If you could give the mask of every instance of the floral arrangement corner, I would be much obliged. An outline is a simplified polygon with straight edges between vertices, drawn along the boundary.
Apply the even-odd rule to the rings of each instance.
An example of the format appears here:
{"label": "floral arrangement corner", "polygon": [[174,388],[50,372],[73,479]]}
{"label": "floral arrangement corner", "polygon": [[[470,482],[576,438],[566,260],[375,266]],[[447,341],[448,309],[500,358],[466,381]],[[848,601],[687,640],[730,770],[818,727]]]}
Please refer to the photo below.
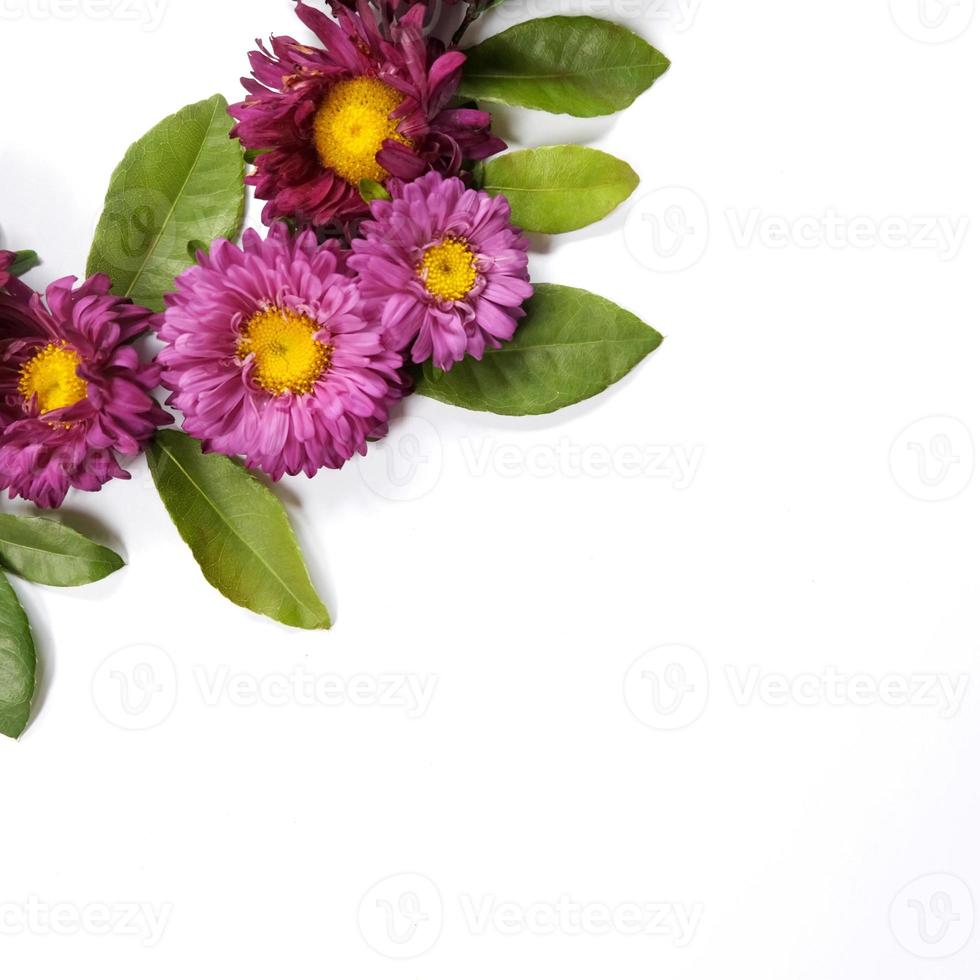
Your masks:
{"label": "floral arrangement corner", "polygon": [[[96,491],[111,479],[128,477],[121,460],[146,451],[153,480],[170,516],[208,581],[233,602],[294,628],[328,629],[331,619],[312,582],[286,512],[266,482],[340,467],[385,434],[392,407],[414,393],[474,411],[511,415],[546,414],[591,397],[619,380],[662,342],[660,334],[612,302],[578,288],[530,282],[527,233],[558,234],[598,222],[631,195],[639,180],[629,165],[602,151],[570,144],[508,151],[484,105],[496,103],[573,116],[603,116],[626,108],[670,66],[666,58],[630,30],[591,16],[555,16],[529,20],[464,50],[466,30],[500,0],[442,4],[425,0],[363,0],[320,7],[298,0],[296,23],[316,40],[274,37],[251,52],[244,99],[231,106],[218,95],[179,110],[134,142],[112,177],[82,283],[62,278],[37,294],[21,277],[38,260],[34,252],[0,252],[0,489],[51,510],[71,491]],[[0,514],[0,734],[18,738],[29,722],[38,662],[28,619],[4,572],[44,585],[67,587],[98,581],[123,566],[120,556],[61,523],[39,516]],[[247,186],[261,202],[266,234],[243,229]],[[156,357],[143,359],[133,342],[146,333],[158,339]],[[161,383],[180,426],[153,395]]]}

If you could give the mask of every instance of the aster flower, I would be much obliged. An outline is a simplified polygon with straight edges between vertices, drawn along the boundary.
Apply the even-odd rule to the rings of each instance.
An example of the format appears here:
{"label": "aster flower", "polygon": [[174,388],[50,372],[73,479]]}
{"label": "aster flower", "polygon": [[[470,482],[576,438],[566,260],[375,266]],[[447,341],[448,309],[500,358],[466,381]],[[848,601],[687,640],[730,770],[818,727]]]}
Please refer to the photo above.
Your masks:
{"label": "aster flower", "polygon": [[409,184],[393,183],[393,201],[374,201],[371,205],[372,219],[361,224],[362,238],[354,239],[349,265],[359,273],[362,295],[375,306],[389,347],[400,350],[410,348],[412,359],[418,363],[431,359],[439,369],[448,370],[467,354],[480,359],[487,347],[496,348],[513,337],[523,304],[534,292],[528,280],[527,240],[510,223],[510,207],[505,197],[465,188],[461,180],[430,173]]}
{"label": "aster flower", "polygon": [[286,216],[302,224],[322,226],[364,215],[368,210],[359,192],[360,180],[414,179],[431,169],[447,174],[457,174],[464,160],[482,160],[506,146],[489,132],[490,114],[478,110],[449,107],[461,77],[465,55],[423,35],[424,3],[415,6],[383,34],[368,3],[361,1],[356,12],[337,5],[337,21],[299,1],[296,14],[318,37],[324,48],[306,46],[289,37],[272,37],[270,51],[262,43],[250,57],[254,78],[242,80],[250,96],[228,110],[238,122],[231,132],[249,149],[263,152],[256,158],[256,171],[247,178],[266,205],[262,215],[265,223]]}
{"label": "aster flower", "polygon": [[16,261],[16,253],[0,250],[0,290],[2,290],[13,277],[9,271]]}
{"label": "aster flower", "polygon": [[358,287],[344,269],[342,256],[333,241],[318,247],[313,231],[294,236],[278,221],[264,241],[253,229],[245,232],[242,249],[223,239],[214,243],[209,255],[199,254],[198,263],[176,279],[177,292],[166,297],[167,309],[158,326],[160,339],[167,345],[158,357],[164,368],[163,383],[174,392],[169,403],[183,411],[185,431],[202,440],[207,451],[245,456],[247,465],[264,470],[274,479],[303,472],[310,476],[323,467],[339,468],[357,452],[364,454],[368,437],[384,432],[390,406],[403,395],[402,358],[384,347],[379,326],[366,320]]}
{"label": "aster flower", "polygon": [[11,252],[0,255],[0,488],[48,508],[60,506],[70,487],[94,492],[110,479],[130,477],[119,464],[115,454],[135,455],[170,416],[159,407],[149,393],[159,380],[157,367],[141,363],[131,342],[149,327],[151,312],[109,292],[110,279],[98,274],[76,288],[74,276],[51,283],[43,297],[9,274]]}

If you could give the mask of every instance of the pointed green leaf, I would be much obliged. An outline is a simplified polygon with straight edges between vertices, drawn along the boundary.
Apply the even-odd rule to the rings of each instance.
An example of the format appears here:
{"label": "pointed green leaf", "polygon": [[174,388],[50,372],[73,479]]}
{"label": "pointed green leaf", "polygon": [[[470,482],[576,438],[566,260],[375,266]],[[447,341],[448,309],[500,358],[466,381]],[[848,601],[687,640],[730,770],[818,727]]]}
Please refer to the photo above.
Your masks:
{"label": "pointed green leaf", "polygon": [[53,520],[2,514],[0,518],[0,564],[8,570],[30,581],[41,584],[62,587],[78,586],[101,580],[124,566],[123,560],[113,551],[97,544],[81,534]]}
{"label": "pointed green leaf", "polygon": [[188,543],[207,580],[233,602],[291,626],[307,629],[327,629],[331,626],[328,612],[314,589],[297,541],[281,501],[238,462],[220,454],[204,454],[199,442],[176,430],[161,430],[147,452],[151,472],[159,493],[182,538]]}
{"label": "pointed green leaf", "polygon": [[18,738],[27,727],[36,681],[36,653],[28,619],[15,593],[4,575],[0,572],[0,734],[12,738]]}
{"label": "pointed green leaf", "polygon": [[496,156],[476,167],[473,172],[477,183],[490,194],[506,196],[510,204],[513,223],[527,231],[553,234],[572,231],[584,227],[605,217],[631,194],[638,184],[639,178],[627,163],[601,151],[573,145],[562,145],[523,150]]}
{"label": "pointed green leaf", "polygon": [[245,204],[243,152],[239,143],[228,136],[232,124],[224,97],[216,95],[163,120],[130,147],[112,177],[88,261],[88,274],[107,273],[113,280],[113,292],[159,312],[163,307],[163,294],[172,291],[174,278],[191,263],[185,247],[190,240],[209,242],[216,238],[235,238],[241,228]]}
{"label": "pointed green leaf", "polygon": [[9,271],[13,275],[19,277],[24,275],[25,273],[39,264],[40,260],[36,252],[32,250],[20,250],[15,253],[15,260]]}
{"label": "pointed green leaf", "polygon": [[374,200],[391,200],[391,195],[383,185],[371,179],[366,178],[359,181],[359,191],[363,200],[368,203]]}
{"label": "pointed green leaf", "polygon": [[445,373],[427,363],[416,392],[462,408],[505,415],[532,415],[549,413],[592,397],[617,381],[663,341],[661,335],[633,315],[606,299],[580,289],[551,284],[536,284],[534,297],[526,304],[527,318],[519,323],[515,339],[498,350],[488,350],[480,362],[468,357]]}
{"label": "pointed green leaf", "polygon": [[670,67],[668,59],[632,31],[608,21],[585,16],[553,16],[520,23],[468,50],[459,94],[474,99],[585,117],[606,115],[626,108]]}

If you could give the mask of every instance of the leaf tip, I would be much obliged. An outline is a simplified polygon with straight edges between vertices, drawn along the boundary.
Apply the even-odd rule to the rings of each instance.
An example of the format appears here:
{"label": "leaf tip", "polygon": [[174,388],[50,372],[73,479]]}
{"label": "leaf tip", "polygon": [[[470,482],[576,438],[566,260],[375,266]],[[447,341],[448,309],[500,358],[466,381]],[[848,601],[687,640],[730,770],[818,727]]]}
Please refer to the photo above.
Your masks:
{"label": "leaf tip", "polygon": [[359,192],[363,200],[369,204],[375,200],[382,200],[391,201],[391,195],[383,185],[378,182],[368,178],[364,178],[359,183]]}

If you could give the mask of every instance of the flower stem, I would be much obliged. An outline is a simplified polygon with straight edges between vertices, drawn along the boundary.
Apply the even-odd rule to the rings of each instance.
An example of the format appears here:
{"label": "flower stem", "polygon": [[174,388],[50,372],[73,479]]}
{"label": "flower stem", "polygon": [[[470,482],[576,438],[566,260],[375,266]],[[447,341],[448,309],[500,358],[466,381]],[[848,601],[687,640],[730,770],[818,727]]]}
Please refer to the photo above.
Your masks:
{"label": "flower stem", "polygon": [[466,12],[462,21],[453,36],[450,43],[450,47],[458,47],[463,37],[471,25],[481,16],[485,9],[485,5],[483,0],[468,0]]}

